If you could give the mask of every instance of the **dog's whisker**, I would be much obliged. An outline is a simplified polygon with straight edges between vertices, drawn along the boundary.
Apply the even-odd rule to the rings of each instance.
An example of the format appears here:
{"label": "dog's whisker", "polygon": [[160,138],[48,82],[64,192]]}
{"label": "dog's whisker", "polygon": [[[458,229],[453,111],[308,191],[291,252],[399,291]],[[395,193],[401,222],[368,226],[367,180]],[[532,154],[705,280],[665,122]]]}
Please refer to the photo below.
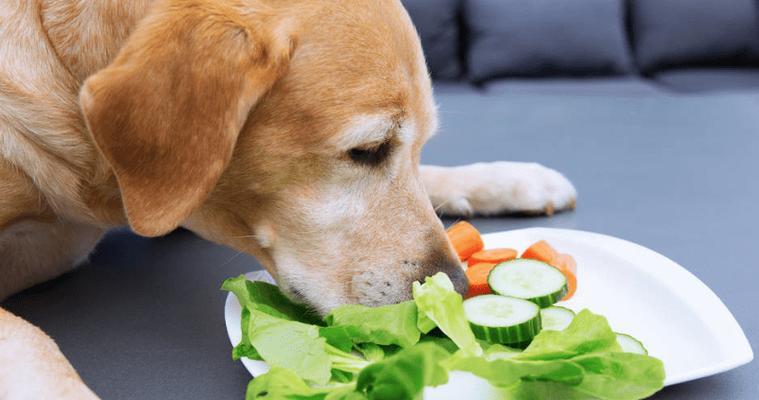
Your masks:
{"label": "dog's whisker", "polygon": [[214,268],[221,268],[229,264],[242,254],[244,253],[242,251],[238,251],[235,255],[231,257],[227,260],[221,264]]}
{"label": "dog's whisker", "polygon": [[257,236],[253,235],[243,235],[241,236],[227,236],[227,238],[232,239],[239,239],[250,238],[254,238]]}
{"label": "dog's whisker", "polygon": [[442,214],[439,214],[439,210],[450,202],[450,200],[447,200],[434,207],[434,210],[436,214],[440,215]]}

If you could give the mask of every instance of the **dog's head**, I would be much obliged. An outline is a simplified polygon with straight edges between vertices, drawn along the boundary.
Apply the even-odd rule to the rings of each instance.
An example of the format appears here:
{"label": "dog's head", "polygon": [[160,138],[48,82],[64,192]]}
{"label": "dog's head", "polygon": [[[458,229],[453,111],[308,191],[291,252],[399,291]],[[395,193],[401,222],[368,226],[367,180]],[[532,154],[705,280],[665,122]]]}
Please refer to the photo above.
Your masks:
{"label": "dog's head", "polygon": [[449,274],[459,290],[465,290],[466,278],[423,189],[418,170],[421,147],[437,127],[429,80],[419,42],[409,18],[398,1],[253,2],[185,0],[163,0],[155,4],[110,65],[87,80],[81,94],[82,109],[94,142],[116,175],[128,221],[135,231],[146,236],[162,235],[182,224],[213,240],[257,256],[287,292],[324,312],[339,304],[355,302],[372,305],[408,300],[412,282],[441,270]]}

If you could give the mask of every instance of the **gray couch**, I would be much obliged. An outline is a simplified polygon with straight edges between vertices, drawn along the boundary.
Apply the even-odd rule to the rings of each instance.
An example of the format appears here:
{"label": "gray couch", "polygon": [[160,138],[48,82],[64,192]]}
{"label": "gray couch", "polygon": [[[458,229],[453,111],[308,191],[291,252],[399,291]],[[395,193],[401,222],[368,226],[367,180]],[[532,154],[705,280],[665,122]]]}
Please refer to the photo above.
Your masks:
{"label": "gray couch", "polygon": [[[640,87],[652,86],[662,91],[683,92],[759,88],[759,6],[756,0],[475,0],[402,0],[420,34],[430,70],[435,80],[477,84],[480,88],[509,87],[503,83],[516,81],[520,88],[525,87],[525,80],[532,82],[549,78],[568,78],[589,83],[592,91],[595,79],[605,77],[622,82],[621,91],[626,94],[631,80],[640,81]],[[584,93],[583,85],[572,85]],[[541,92],[546,84],[539,82]]]}
{"label": "gray couch", "polygon": [[[755,113],[759,91],[759,1],[749,0],[403,0],[420,34],[440,105],[443,133],[476,132],[485,139],[507,133],[515,136],[537,134],[542,130],[560,130],[567,135],[594,130],[635,134],[642,131],[681,132],[683,137],[698,136],[698,130],[712,130],[716,124],[721,131],[745,130],[756,126]],[[458,138],[465,151],[472,139],[464,136]]]}

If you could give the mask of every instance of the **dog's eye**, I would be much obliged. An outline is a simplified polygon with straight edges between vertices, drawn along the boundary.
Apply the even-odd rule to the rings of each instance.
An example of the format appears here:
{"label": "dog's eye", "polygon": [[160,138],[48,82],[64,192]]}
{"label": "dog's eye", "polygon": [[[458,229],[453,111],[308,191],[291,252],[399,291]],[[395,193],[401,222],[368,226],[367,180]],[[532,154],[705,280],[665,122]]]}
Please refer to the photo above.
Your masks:
{"label": "dog's eye", "polygon": [[368,147],[358,147],[348,150],[348,157],[353,161],[360,164],[369,165],[377,165],[383,162],[387,157],[390,150],[391,144],[389,141],[381,144]]}

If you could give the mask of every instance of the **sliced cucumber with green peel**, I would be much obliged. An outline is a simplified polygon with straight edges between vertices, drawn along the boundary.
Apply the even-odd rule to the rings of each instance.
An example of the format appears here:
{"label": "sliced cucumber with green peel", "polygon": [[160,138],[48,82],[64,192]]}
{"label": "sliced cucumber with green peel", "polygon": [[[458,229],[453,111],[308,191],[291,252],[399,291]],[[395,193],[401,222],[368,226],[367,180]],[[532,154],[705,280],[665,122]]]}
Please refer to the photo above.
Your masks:
{"label": "sliced cucumber with green peel", "polygon": [[623,352],[639,354],[644,355],[648,355],[648,351],[639,340],[627,334],[621,333],[616,333],[617,337],[617,343],[622,347]]}
{"label": "sliced cucumber with green peel", "polygon": [[562,331],[571,323],[575,316],[575,312],[565,307],[557,306],[553,306],[541,309],[541,322],[543,330],[549,330]]}
{"label": "sliced cucumber with green peel", "polygon": [[496,295],[482,295],[464,300],[464,310],[473,332],[477,338],[493,343],[499,343],[514,347],[524,348],[541,329],[540,309],[535,303],[521,299]]}
{"label": "sliced cucumber with green peel", "polygon": [[567,281],[564,275],[557,269],[545,263],[530,259],[515,259],[498,264],[490,273],[488,279],[488,284],[494,292],[502,295],[519,298],[531,301],[541,307],[549,307],[564,297],[567,292]]}

